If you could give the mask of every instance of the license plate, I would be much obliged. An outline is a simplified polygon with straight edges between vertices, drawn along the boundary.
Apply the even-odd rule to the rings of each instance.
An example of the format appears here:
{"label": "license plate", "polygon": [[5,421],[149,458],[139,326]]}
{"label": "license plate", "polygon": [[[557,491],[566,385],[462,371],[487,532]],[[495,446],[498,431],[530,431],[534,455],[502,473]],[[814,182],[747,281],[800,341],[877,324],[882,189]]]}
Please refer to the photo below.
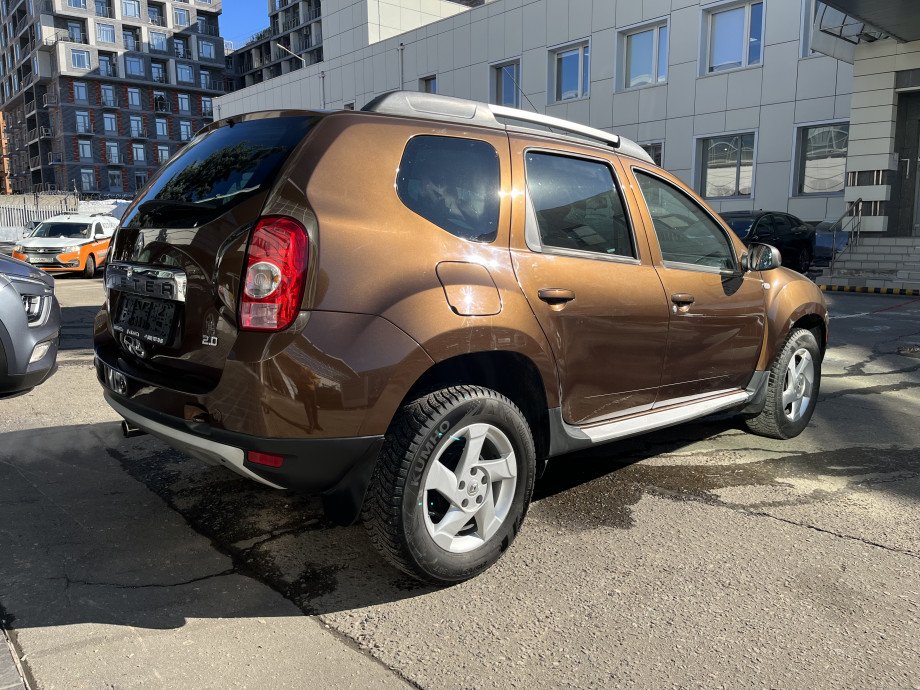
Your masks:
{"label": "license plate", "polygon": [[34,264],[43,263],[52,263],[55,259],[52,257],[29,256],[29,262]]}
{"label": "license plate", "polygon": [[124,295],[121,301],[117,319],[114,327],[116,331],[135,337],[147,342],[163,345],[170,341],[176,312],[176,303],[160,300]]}

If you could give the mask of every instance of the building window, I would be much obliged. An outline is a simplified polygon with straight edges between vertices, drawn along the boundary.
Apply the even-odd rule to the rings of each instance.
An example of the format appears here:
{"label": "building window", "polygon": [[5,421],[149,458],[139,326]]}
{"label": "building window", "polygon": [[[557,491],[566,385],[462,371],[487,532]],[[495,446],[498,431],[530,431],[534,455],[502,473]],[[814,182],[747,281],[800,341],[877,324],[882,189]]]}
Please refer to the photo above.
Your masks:
{"label": "building window", "polygon": [[101,92],[103,104],[108,107],[116,107],[116,98],[114,86],[107,84],[101,86]]}
{"label": "building window", "polygon": [[92,145],[89,140],[84,140],[80,139],[78,143],[79,151],[79,156],[81,160],[93,160]]}
{"label": "building window", "polygon": [[113,142],[107,142],[106,147],[107,162],[110,164],[120,164],[119,155],[119,151],[117,143]]}
{"label": "building window", "polygon": [[191,122],[183,119],[180,123],[180,141],[190,141],[192,137],[192,127]]}
{"label": "building window", "polygon": [[844,191],[849,128],[849,123],[836,123],[803,127],[798,130],[797,153],[796,189],[798,195],[840,193]]}
{"label": "building window", "polygon": [[132,151],[133,159],[135,163],[142,163],[146,161],[146,150],[144,145],[136,143],[132,145]]}
{"label": "building window", "polygon": [[[212,98],[208,97],[201,97],[201,104],[202,116],[209,117],[213,116],[213,102]],[[351,110],[355,110],[354,109],[353,103]]]}
{"label": "building window", "polygon": [[141,102],[140,89],[132,87],[128,89],[128,101],[129,107],[134,108],[141,108]]}
{"label": "building window", "polygon": [[68,6],[72,8],[79,9],[87,9],[87,4],[86,0],[68,0]]}
{"label": "building window", "polygon": [[168,138],[168,124],[166,118],[156,118],[156,133],[158,138]]}
{"label": "building window", "polygon": [[141,9],[139,0],[123,0],[123,17],[141,17],[140,11]]}
{"label": "building window", "polygon": [[520,106],[520,64],[518,60],[493,67],[493,78],[494,82],[493,97],[493,102],[498,105],[516,108]]}
{"label": "building window", "polygon": [[135,182],[135,186],[138,191],[142,189],[147,184],[148,180],[148,174],[144,171],[136,172],[134,176]]}
{"label": "building window", "polygon": [[108,134],[112,134],[117,133],[117,119],[115,114],[111,113],[104,113],[103,118],[104,127],[104,131]]}
{"label": "building window", "polygon": [[74,69],[90,69],[90,52],[85,50],[71,49],[71,64]]}
{"label": "building window", "polygon": [[178,107],[180,112],[185,113],[191,113],[190,102],[190,97],[188,94],[184,94],[180,93],[178,96]]}
{"label": "building window", "polygon": [[150,48],[155,51],[162,52],[167,52],[168,49],[167,44],[167,34],[162,32],[155,32],[151,31],[149,35],[150,37]]}
{"label": "building window", "polygon": [[641,144],[641,148],[646,151],[653,161],[655,165],[661,167],[663,163],[663,142],[655,142],[651,143]]}
{"label": "building window", "polygon": [[85,82],[73,82],[74,94],[74,102],[88,103],[88,95],[87,86]]}
{"label": "building window", "polygon": [[79,133],[91,133],[91,125],[89,112],[83,111],[78,111],[76,114],[76,131]]}
{"label": "building window", "polygon": [[628,88],[666,82],[668,70],[668,41],[669,31],[667,23],[630,33],[625,36],[625,65],[624,86]]}
{"label": "building window", "polygon": [[201,58],[213,60],[216,58],[216,51],[215,44],[210,41],[199,40],[199,55]]}
{"label": "building window", "polygon": [[730,9],[710,12],[708,16],[708,73],[760,64],[762,60],[763,48],[764,11],[763,1],[734,7]]}
{"label": "building window", "polygon": [[87,43],[89,42],[85,39],[84,24],[79,21],[69,21],[67,22],[69,40],[78,43]]}
{"label": "building window", "polygon": [[143,120],[141,116],[130,116],[130,124],[131,136],[135,138],[141,136],[143,132]]}
{"label": "building window", "polygon": [[178,81],[188,83],[193,83],[194,79],[193,71],[191,65],[180,63],[177,66],[177,77]]}
{"label": "building window", "polygon": [[559,49],[551,53],[553,70],[554,96],[556,101],[561,101],[584,97],[589,95],[590,72],[590,56],[588,43],[576,46]]}
{"label": "building window", "polygon": [[188,9],[180,8],[176,8],[174,12],[175,22],[177,27],[188,27],[190,24],[190,13]]}
{"label": "building window", "polygon": [[199,84],[201,88],[206,89],[213,89],[214,85],[212,84],[211,75],[209,71],[201,69],[199,76]]}
{"label": "building window", "polygon": [[93,169],[81,169],[81,189],[84,191],[95,191],[96,187],[95,177],[95,173]]}
{"label": "building window", "polygon": [[752,194],[753,180],[755,136],[753,132],[700,139],[700,176],[701,183],[700,188],[702,196],[709,198],[748,196]]}
{"label": "building window", "polygon": [[116,30],[114,25],[104,24],[96,24],[97,32],[97,38],[98,42],[116,44]]}
{"label": "building window", "polygon": [[158,145],[157,150],[158,162],[161,164],[167,162],[170,156],[169,147],[168,145]]}
{"label": "building window", "polygon": [[140,58],[136,57],[126,57],[125,60],[126,71],[129,76],[134,76],[145,77],[144,61]]}
{"label": "building window", "polygon": [[123,184],[121,172],[116,170],[112,170],[108,172],[108,178],[109,190],[115,192],[119,192],[123,191]]}
{"label": "building window", "polygon": [[437,79],[436,75],[426,77],[422,78],[419,83],[419,91],[427,93],[437,93]]}
{"label": "building window", "polygon": [[[345,110],[349,110],[354,111],[355,109],[355,103],[353,102],[348,102],[350,103],[345,103],[343,109]],[[213,114],[213,110],[212,110],[207,114]]]}

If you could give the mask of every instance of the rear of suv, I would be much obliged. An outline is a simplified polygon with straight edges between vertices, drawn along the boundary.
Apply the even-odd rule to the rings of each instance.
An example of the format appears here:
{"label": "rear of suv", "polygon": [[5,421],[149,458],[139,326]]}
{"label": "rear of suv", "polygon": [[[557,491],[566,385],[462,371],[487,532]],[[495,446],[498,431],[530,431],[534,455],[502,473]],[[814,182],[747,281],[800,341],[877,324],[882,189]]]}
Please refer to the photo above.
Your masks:
{"label": "rear of suv", "polygon": [[522,526],[535,479],[553,456],[724,411],[738,411],[753,431],[783,439],[802,433],[814,410],[827,334],[827,311],[820,291],[800,276],[779,267],[780,253],[766,245],[744,246],[703,202],[629,140],[554,118],[431,94],[396,92],[379,97],[360,112],[267,112],[226,119],[207,127],[140,193],[116,234],[106,275],[106,304],[95,322],[96,367],[108,401],[125,420],[126,433],[149,433],[199,459],[227,467],[265,485],[322,494],[328,515],[344,525],[363,518],[372,541],[393,564],[419,579],[443,583],[472,578],[499,558]]}

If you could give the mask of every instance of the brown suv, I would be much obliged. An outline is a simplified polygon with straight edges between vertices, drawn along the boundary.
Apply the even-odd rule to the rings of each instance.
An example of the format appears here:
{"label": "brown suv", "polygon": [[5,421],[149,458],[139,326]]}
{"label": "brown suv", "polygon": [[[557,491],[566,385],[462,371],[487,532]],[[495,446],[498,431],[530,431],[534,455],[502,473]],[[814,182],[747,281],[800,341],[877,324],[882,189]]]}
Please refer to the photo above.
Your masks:
{"label": "brown suv", "polygon": [[346,524],[362,516],[374,544],[400,569],[431,582],[454,582],[476,575],[498,559],[521,528],[535,480],[550,457],[724,411],[738,411],[752,431],[777,438],[797,436],[813,414],[827,336],[827,312],[821,293],[804,277],[779,267],[779,252],[763,244],[745,247],[692,191],[653,163],[637,144],[601,131],[531,113],[428,94],[398,92],[381,96],[360,112],[266,112],[225,119],[206,128],[152,180],[123,218],[106,275],[107,300],[95,323],[96,367],[108,401],[125,420],[126,434],[149,433],[194,456],[268,485],[322,494],[329,517]]}

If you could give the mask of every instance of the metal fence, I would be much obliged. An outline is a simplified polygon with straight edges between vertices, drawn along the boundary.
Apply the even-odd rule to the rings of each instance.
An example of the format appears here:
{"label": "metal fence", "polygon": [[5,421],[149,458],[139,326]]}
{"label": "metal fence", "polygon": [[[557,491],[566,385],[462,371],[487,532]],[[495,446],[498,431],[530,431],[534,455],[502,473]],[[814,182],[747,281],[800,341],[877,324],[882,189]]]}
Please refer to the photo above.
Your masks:
{"label": "metal fence", "polygon": [[75,195],[58,196],[30,195],[24,195],[20,197],[12,197],[0,198],[0,228],[16,228],[25,229],[32,221],[41,221],[63,213],[76,213],[79,208],[79,198]]}

